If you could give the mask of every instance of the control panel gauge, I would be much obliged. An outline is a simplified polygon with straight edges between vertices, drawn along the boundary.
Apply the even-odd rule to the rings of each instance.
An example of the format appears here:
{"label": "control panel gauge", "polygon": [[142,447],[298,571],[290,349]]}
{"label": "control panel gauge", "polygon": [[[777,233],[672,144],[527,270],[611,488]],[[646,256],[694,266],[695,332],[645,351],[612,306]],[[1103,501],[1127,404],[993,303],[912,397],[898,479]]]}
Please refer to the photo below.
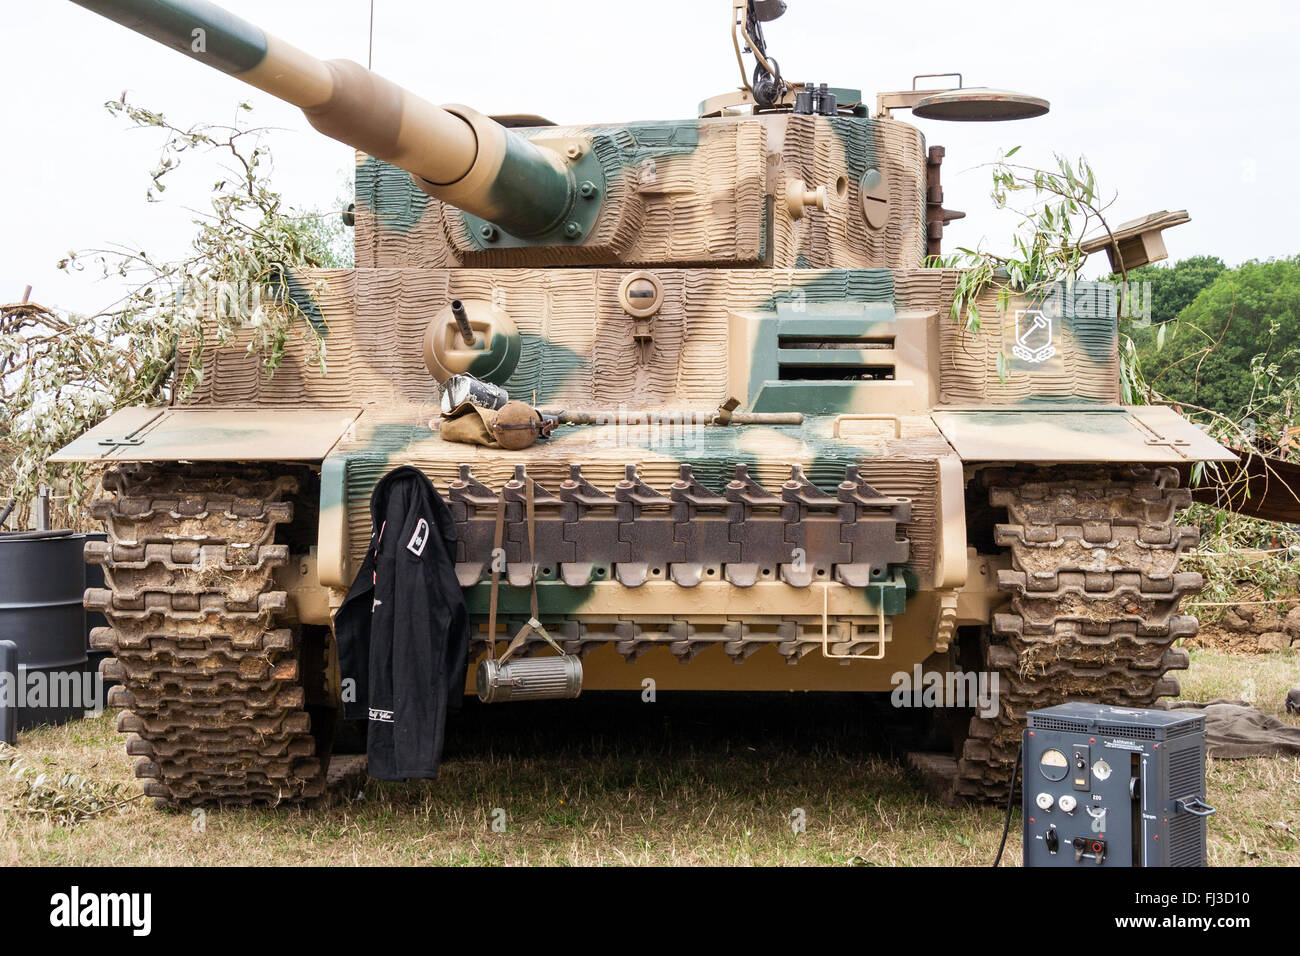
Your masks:
{"label": "control panel gauge", "polygon": [[1044,811],[1049,811],[1052,807],[1054,803],[1054,799],[1051,794],[1044,792],[1040,792],[1036,798],[1037,806]]}
{"label": "control panel gauge", "polygon": [[1111,775],[1112,769],[1108,763],[1103,759],[1099,759],[1092,765],[1092,772],[1095,778],[1100,781],[1106,781]]}
{"label": "control panel gauge", "polygon": [[1074,796],[1067,794],[1061,796],[1058,802],[1059,807],[1063,812],[1072,813],[1077,809],[1077,801]]}
{"label": "control panel gauge", "polygon": [[1040,756],[1040,771],[1045,778],[1051,781],[1059,781],[1065,778],[1069,768],[1068,762],[1064,753],[1056,749],[1048,749]]}

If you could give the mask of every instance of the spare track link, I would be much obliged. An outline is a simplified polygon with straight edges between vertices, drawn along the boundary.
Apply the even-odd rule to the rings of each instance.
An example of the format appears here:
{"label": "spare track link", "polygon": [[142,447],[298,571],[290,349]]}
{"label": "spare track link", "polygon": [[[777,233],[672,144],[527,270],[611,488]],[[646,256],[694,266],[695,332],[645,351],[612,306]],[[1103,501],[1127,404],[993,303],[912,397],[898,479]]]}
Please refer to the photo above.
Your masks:
{"label": "spare track link", "polygon": [[106,525],[108,541],[87,543],[87,560],[104,566],[106,588],[86,591],[85,607],[104,613],[111,626],[92,631],[91,646],[114,654],[100,665],[103,678],[121,682],[109,691],[108,706],[124,708],[116,721],[146,792],[161,806],[279,804],[312,801],[324,794],[325,771],[316,753],[299,673],[299,640],[294,630],[275,623],[287,600],[273,579],[274,569],[288,562],[288,546],[275,543],[277,526],[290,520],[292,505],[282,499],[297,490],[296,479],[262,470],[189,467],[126,467],[108,472],[102,482],[113,497],[92,503],[92,514]]}
{"label": "spare track link", "polygon": [[992,506],[1006,508],[1009,523],[996,525],[995,542],[1010,551],[1013,569],[999,572],[999,588],[1011,594],[1008,606],[994,615],[987,645],[982,648],[984,668],[999,675],[999,712],[993,719],[973,716],[958,764],[955,793],[978,799],[1005,800],[1028,711],[1075,699],[1125,706],[1150,707],[1159,697],[1179,694],[1179,682],[1167,672],[1188,667],[1188,653],[1172,644],[1197,632],[1196,618],[1178,614],[1180,599],[1202,589],[1201,574],[1177,572],[1180,556],[1198,540],[1198,529],[1177,526],[1177,512],[1191,504],[1190,490],[1178,488],[1178,474],[1173,468],[1121,470],[995,471],[983,475]]}
{"label": "spare track link", "polygon": [[[667,570],[667,579],[683,587],[696,587],[711,567],[735,587],[749,587],[768,574],[800,589],[829,579],[857,589],[885,580],[890,568],[907,563],[911,546],[900,530],[911,518],[911,500],[881,495],[862,478],[857,466],[848,466],[833,495],[813,485],[796,463],[776,494],[761,485],[742,463],[734,465],[734,475],[719,495],[701,484],[689,464],[680,464],[679,476],[664,495],[643,481],[635,464],[625,465],[625,475],[608,495],[586,480],[578,463],[554,493],[531,481],[522,463],[498,492],[478,482],[468,465],[461,464],[459,478],[449,485],[449,505],[458,529],[457,574],[462,586],[469,587],[490,574],[498,509],[502,514],[506,579],[515,587],[528,587],[540,566],[554,566],[569,587],[587,587],[598,565],[625,587],[641,587],[654,567]],[[532,519],[526,502],[530,487],[537,510]]]}

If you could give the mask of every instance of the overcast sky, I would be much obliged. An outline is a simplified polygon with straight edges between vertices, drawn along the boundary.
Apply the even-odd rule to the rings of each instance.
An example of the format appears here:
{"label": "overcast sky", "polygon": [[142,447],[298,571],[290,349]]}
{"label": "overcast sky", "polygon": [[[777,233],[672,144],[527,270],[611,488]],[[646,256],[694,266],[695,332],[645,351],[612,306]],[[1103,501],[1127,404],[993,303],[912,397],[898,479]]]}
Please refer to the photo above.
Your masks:
{"label": "overcast sky", "polygon": [[[1214,253],[1230,263],[1300,252],[1297,187],[1300,4],[1278,0],[1151,2],[1099,0],[1072,6],[1022,0],[905,3],[790,0],[790,12],[766,28],[768,46],[788,77],[876,91],[909,88],[913,74],[960,70],[968,85],[996,86],[1046,97],[1053,107],[1048,117],[1014,124],[959,124],[917,120],[931,144],[946,145],[946,205],[970,214],[947,230],[946,244],[1003,246],[1009,223],[991,214],[985,164],[1003,147],[1024,145],[1017,159],[1047,163],[1053,151],[1088,155],[1102,184],[1119,194],[1112,223],[1162,209],[1188,208],[1193,222],[1166,234],[1171,259]],[[66,1],[0,0],[0,58],[5,70],[0,161],[6,197],[0,228],[0,302],[17,299],[28,282],[43,304],[96,311],[118,297],[118,288],[87,273],[69,277],[54,267],[67,250],[119,241],[162,256],[183,253],[190,233],[186,206],[202,206],[213,177],[200,163],[172,178],[163,204],[147,204],[144,196],[158,144],[156,132],[130,131],[101,105],[123,93],[179,124],[230,121],[240,98],[254,103],[257,123],[285,128],[274,136],[274,183],[299,207],[330,207],[352,165],[351,151],[315,133],[296,110]],[[533,112],[562,123],[688,118],[700,100],[738,85],[726,0],[456,0],[375,0],[374,69],[435,102],[466,102],[486,113]],[[227,7],[319,57],[367,60],[368,0],[226,0]]]}

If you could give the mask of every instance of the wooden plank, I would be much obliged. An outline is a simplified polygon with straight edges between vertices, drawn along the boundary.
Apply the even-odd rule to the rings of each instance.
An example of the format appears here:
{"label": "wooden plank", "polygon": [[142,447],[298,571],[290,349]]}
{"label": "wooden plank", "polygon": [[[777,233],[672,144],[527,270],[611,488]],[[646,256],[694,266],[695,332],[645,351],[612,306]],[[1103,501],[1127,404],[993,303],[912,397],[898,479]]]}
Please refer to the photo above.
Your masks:
{"label": "wooden plank", "polygon": [[1300,525],[1300,466],[1294,463],[1237,450],[1241,463],[1227,463],[1220,466],[1221,476],[1213,484],[1193,488],[1192,493],[1195,501],[1228,509],[1241,514],[1268,520]]}

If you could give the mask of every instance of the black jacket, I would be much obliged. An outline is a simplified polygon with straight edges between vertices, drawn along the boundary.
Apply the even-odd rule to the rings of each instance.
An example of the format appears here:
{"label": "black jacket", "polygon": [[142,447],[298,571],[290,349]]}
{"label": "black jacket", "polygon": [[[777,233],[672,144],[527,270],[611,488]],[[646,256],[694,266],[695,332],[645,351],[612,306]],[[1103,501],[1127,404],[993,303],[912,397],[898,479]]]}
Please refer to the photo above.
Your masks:
{"label": "black jacket", "polygon": [[446,710],[459,708],[465,685],[469,634],[467,607],[454,570],[456,533],[450,511],[428,478],[415,468],[404,465],[386,474],[377,485],[371,499],[372,535],[365,560],[335,618],[341,675],[344,681],[344,717],[368,720],[367,747],[370,777],[389,780],[436,777],[443,748]]}

